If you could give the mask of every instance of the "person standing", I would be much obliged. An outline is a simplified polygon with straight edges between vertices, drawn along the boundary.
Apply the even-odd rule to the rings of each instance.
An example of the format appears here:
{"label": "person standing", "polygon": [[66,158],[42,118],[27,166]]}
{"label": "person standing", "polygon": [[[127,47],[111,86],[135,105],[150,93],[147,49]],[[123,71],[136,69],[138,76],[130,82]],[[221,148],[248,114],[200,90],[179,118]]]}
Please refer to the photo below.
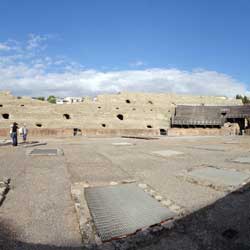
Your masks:
{"label": "person standing", "polygon": [[23,138],[23,142],[25,143],[27,139],[28,131],[27,127],[26,129],[26,125],[25,123],[23,127],[21,127],[21,133]]}
{"label": "person standing", "polygon": [[12,144],[13,146],[17,146],[18,145],[17,134],[18,128],[18,124],[15,122],[14,122],[11,129]]}

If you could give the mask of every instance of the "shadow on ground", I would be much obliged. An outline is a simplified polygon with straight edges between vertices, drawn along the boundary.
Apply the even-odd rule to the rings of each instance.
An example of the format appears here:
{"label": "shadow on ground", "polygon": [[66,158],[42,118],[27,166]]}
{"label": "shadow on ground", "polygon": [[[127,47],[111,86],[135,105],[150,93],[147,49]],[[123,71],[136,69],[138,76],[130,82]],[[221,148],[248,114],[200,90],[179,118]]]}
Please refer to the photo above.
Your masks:
{"label": "shadow on ground", "polygon": [[[171,230],[165,229],[153,231],[149,234],[139,233],[126,239],[115,241],[91,248],[101,250],[111,249],[115,250],[122,249],[128,249],[132,250],[139,249],[147,250],[151,249],[188,250],[250,250],[250,189],[249,184],[242,188],[228,195],[212,204],[193,213],[175,222],[175,226]],[[61,247],[49,245],[44,245],[21,242],[16,240],[18,235],[5,223],[1,221],[0,228],[0,249],[9,250],[15,249],[16,250],[75,250],[86,249],[79,247]]]}

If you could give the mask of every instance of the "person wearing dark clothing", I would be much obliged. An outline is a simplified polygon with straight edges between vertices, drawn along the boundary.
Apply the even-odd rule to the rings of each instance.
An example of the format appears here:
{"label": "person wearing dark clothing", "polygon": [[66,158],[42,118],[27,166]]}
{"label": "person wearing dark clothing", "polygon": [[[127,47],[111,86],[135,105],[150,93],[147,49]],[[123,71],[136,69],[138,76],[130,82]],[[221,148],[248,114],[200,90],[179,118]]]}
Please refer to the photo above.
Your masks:
{"label": "person wearing dark clothing", "polygon": [[12,144],[13,146],[17,146],[18,144],[17,137],[18,125],[15,121],[12,126],[11,131]]}

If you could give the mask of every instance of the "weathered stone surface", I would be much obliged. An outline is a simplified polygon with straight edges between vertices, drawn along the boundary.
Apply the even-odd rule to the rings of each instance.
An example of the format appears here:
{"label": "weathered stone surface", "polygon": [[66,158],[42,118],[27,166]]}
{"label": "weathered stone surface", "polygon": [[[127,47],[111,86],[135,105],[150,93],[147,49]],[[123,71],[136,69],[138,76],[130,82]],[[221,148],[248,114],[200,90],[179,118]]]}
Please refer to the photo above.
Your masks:
{"label": "weathered stone surface", "polygon": [[250,172],[249,174],[237,171],[220,169],[215,168],[211,167],[205,167],[203,168],[195,169],[191,171],[186,174],[186,178],[191,181],[193,181],[203,185],[214,187],[215,189],[230,190],[240,187],[240,186],[245,184],[246,181],[250,180]]}
{"label": "weathered stone surface", "polygon": [[203,150],[214,151],[224,151],[226,150],[225,146],[221,145],[200,145],[196,146],[193,146],[190,148]]}
{"label": "weathered stone surface", "polygon": [[[83,129],[99,129],[94,133],[105,133],[112,129],[143,129],[149,133],[148,135],[159,135],[159,128],[167,129],[170,125],[170,118],[177,104],[204,104],[225,105],[242,104],[239,100],[222,97],[180,95],[164,93],[165,94],[145,93],[125,93],[105,95],[99,95],[94,101],[88,98],[82,103],[59,105],[51,104],[45,101],[33,100],[30,98],[23,98],[19,99],[9,93],[4,92],[0,92],[0,100],[2,105],[1,110],[9,115],[9,119],[1,119],[0,128],[4,128],[7,130],[1,130],[0,135],[8,136],[10,123],[15,121],[21,124],[25,123],[30,130],[30,135],[73,135],[73,128],[77,128],[81,129],[83,134]],[[124,119],[121,120],[116,117],[121,114]],[[69,115],[70,119],[65,120],[65,114]],[[57,133],[56,129],[65,129]],[[54,131],[45,129],[54,129]]]}
{"label": "weathered stone surface", "polygon": [[115,142],[117,143],[112,143],[112,145],[117,146],[130,146],[134,145],[134,144],[126,142]]}
{"label": "weathered stone surface", "polygon": [[158,195],[154,197],[156,200],[161,201],[163,199],[162,196]]}
{"label": "weathered stone surface", "polygon": [[146,189],[147,188],[147,184],[141,183],[137,185],[139,186],[139,187],[143,189]]}
{"label": "weathered stone surface", "polygon": [[233,162],[245,164],[250,164],[250,156],[246,156],[242,157],[238,157],[230,161],[232,161]]}
{"label": "weathered stone surface", "polygon": [[153,151],[152,154],[153,154],[165,157],[169,157],[173,156],[182,155],[183,153],[183,152],[171,150],[162,150],[160,151]]}
{"label": "weathered stone surface", "polygon": [[169,207],[172,203],[172,201],[170,200],[166,200],[162,201],[162,204],[165,206]]}

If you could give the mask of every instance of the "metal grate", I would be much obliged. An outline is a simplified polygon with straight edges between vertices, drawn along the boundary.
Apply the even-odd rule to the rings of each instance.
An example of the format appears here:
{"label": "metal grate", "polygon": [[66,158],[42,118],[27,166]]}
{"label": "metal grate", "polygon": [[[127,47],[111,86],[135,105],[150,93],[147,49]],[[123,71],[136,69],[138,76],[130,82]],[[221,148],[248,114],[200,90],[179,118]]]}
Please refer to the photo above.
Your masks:
{"label": "metal grate", "polygon": [[164,207],[157,201],[146,193],[135,184],[124,184],[105,187],[93,187],[85,189],[85,197],[97,231],[103,241],[105,241],[129,235],[134,233],[138,230],[165,221],[174,217],[175,213]]}
{"label": "metal grate", "polygon": [[203,167],[205,168],[195,169],[193,170],[188,173],[187,176],[194,180],[203,181],[204,183],[208,183],[218,187],[219,186],[226,188],[232,187],[236,187],[241,185],[249,179],[250,179],[250,174],[231,170],[219,169],[211,167]]}
{"label": "metal grate", "polygon": [[32,155],[56,155],[58,154],[58,150],[56,149],[45,149],[35,148],[37,149],[33,149],[30,153]]}

